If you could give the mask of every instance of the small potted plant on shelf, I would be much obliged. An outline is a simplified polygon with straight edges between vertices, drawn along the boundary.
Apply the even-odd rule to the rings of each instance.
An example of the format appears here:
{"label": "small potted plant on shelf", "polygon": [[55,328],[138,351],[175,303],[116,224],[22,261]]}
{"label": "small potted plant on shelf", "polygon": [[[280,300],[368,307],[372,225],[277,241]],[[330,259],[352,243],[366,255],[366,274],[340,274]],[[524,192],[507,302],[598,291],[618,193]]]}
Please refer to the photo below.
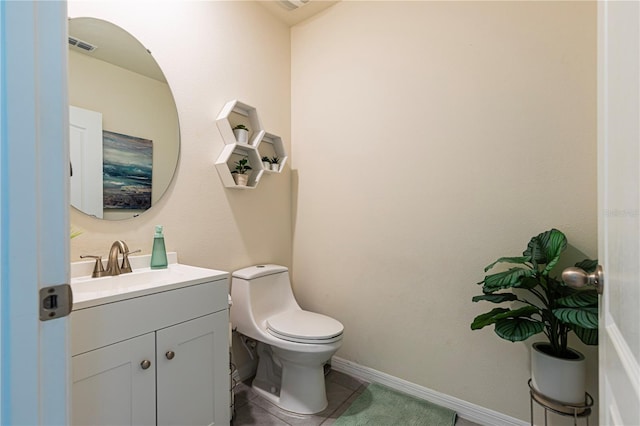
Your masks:
{"label": "small potted plant on shelf", "polygon": [[[476,317],[470,326],[473,331],[491,325],[495,325],[494,331],[500,338],[513,342],[523,341],[536,334],[543,333],[547,341],[533,343],[531,350],[531,383],[535,389],[545,396],[566,404],[583,404],[585,400],[586,365],[584,355],[568,346],[568,336],[571,331],[586,345],[598,345],[598,295],[596,289],[575,289],[567,286],[562,279],[551,276],[552,269],[557,265],[561,254],[567,247],[567,240],[564,234],[555,228],[532,237],[521,256],[500,258],[486,267],[485,273],[500,263],[517,265],[506,270],[488,275],[478,284],[482,285],[483,294],[472,298],[473,302],[483,301],[497,304],[508,303],[508,307],[497,307]],[[598,261],[586,259],[574,265],[588,272],[595,271]]]}
{"label": "small potted plant on shelf", "polygon": [[247,143],[248,139],[249,129],[243,124],[237,124],[233,129],[234,135],[238,143]]}
{"label": "small potted plant on shelf", "polygon": [[280,161],[279,157],[275,156],[270,159],[271,165],[271,170],[274,171],[279,171],[280,165]]}
{"label": "small potted plant on shelf", "polygon": [[263,168],[266,170],[270,170],[271,168],[271,162],[268,156],[263,156],[261,160],[263,164]]}
{"label": "small potted plant on shelf", "polygon": [[246,186],[248,181],[249,176],[247,172],[253,169],[251,167],[248,163],[248,159],[249,158],[245,157],[235,162],[235,168],[232,172],[236,185],[241,186]]}

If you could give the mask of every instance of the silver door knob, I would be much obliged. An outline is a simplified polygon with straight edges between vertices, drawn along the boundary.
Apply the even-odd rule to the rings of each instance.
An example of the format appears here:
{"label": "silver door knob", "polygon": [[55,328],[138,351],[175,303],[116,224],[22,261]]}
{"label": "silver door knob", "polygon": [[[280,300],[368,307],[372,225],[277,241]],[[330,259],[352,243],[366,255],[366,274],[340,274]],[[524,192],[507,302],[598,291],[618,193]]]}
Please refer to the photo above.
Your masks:
{"label": "silver door knob", "polygon": [[165,355],[168,360],[172,360],[175,356],[175,352],[171,351],[167,351]]}
{"label": "silver door knob", "polygon": [[145,360],[142,361],[141,364],[140,363],[142,369],[144,370],[148,369],[151,365],[151,363],[150,361],[145,359]]}
{"label": "silver door knob", "polygon": [[593,273],[588,273],[582,269],[577,267],[570,267],[565,269],[562,273],[562,280],[569,286],[573,288],[581,288],[587,286],[594,286],[600,295],[603,291],[604,281],[603,268],[599,264]]}

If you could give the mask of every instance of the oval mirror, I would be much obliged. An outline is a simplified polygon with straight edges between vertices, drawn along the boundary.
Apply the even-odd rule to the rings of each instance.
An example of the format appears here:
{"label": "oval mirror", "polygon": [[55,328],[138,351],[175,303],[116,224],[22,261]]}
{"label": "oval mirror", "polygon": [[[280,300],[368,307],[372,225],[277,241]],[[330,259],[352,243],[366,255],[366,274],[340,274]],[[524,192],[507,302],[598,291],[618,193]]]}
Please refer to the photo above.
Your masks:
{"label": "oval mirror", "polygon": [[177,109],[169,86],[160,68],[148,50],[133,36],[118,26],[103,20],[83,17],[69,19],[69,64],[68,71],[70,115],[71,205],[84,213],[101,219],[116,220],[136,217],[157,203],[169,187],[177,166],[180,147],[180,135]]}

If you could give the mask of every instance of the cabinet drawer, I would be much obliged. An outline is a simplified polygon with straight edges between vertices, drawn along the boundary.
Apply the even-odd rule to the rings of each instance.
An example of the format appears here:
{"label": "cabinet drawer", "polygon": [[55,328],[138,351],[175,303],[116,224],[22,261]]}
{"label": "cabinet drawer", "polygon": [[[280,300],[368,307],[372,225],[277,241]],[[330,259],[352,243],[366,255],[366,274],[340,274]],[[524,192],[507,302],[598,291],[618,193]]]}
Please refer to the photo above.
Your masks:
{"label": "cabinet drawer", "polygon": [[221,280],[181,288],[74,311],[70,314],[71,334],[71,354],[75,355],[121,341],[211,313],[228,309],[228,278]]}

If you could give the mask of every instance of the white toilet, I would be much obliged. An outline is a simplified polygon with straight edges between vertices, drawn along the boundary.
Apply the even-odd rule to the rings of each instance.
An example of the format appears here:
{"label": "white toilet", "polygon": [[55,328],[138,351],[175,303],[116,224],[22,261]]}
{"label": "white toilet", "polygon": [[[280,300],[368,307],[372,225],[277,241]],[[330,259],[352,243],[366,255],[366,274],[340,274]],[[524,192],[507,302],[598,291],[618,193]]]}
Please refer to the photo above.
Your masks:
{"label": "white toilet", "polygon": [[233,272],[231,286],[232,307],[230,311],[231,322],[238,332],[257,341],[258,367],[252,386],[255,391],[282,409],[301,414],[312,414],[324,410],[327,406],[324,376],[324,365],[341,346],[344,327],[339,321],[324,315],[302,310],[296,301],[291,288],[288,268],[276,265],[256,265]]}

